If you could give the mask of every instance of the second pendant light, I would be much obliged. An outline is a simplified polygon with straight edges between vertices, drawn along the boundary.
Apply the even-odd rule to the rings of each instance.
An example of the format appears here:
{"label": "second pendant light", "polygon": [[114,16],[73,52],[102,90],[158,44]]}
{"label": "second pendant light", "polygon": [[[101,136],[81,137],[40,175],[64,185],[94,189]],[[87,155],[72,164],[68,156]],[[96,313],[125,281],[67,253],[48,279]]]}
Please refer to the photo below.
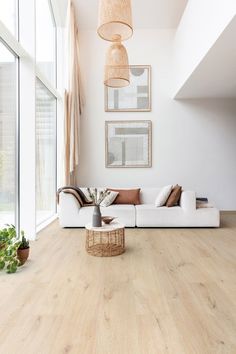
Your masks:
{"label": "second pendant light", "polygon": [[104,80],[104,84],[107,86],[117,88],[128,86],[130,82],[129,77],[129,66],[128,55],[126,50],[124,46],[120,42],[116,42],[111,45],[108,49],[106,56],[106,60]]}

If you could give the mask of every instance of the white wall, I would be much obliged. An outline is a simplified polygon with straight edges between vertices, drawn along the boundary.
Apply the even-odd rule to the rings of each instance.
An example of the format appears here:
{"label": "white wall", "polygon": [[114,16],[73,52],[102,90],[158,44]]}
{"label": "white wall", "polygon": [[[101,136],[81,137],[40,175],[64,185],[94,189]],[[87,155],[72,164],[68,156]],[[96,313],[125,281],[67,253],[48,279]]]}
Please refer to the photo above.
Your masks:
{"label": "white wall", "polygon": [[236,0],[188,0],[188,2],[176,33],[174,46],[175,78],[175,83],[173,86],[173,92],[174,96],[177,95],[178,91],[193,72],[219,37],[236,14]]}
{"label": "white wall", "polygon": [[236,40],[235,42],[236,34],[236,16],[235,16],[205,56],[201,62],[182,86],[175,97],[179,99],[186,98],[215,98],[219,97],[224,98],[236,98]]}
{"label": "white wall", "polygon": [[[81,52],[81,69],[83,76],[84,90],[86,105],[82,123],[81,164],[79,170],[79,184],[83,186],[160,186],[171,183],[179,183],[186,189],[196,190],[199,196],[206,196],[215,201],[217,206],[222,209],[236,209],[236,161],[235,157],[236,145],[236,103],[232,100],[197,100],[175,101],[171,99],[171,91],[173,87],[173,80],[171,68],[174,33],[172,30],[136,30],[133,38],[125,43],[129,53],[130,64],[152,64],[152,113],[105,113],[104,108],[103,70],[105,56],[105,50],[109,44],[99,39],[95,31],[87,31],[81,32],[80,40]],[[153,124],[153,167],[146,169],[105,169],[105,140],[104,124],[105,120],[119,120],[122,119],[151,119]]]}

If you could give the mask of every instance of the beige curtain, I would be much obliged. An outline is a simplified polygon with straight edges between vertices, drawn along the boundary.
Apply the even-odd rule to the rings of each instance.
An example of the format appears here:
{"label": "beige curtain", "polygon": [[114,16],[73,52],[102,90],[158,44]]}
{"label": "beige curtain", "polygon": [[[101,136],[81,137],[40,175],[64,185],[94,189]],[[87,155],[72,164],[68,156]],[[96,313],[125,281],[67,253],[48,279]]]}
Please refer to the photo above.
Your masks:
{"label": "beige curtain", "polygon": [[65,181],[66,185],[76,185],[77,181],[77,173],[79,164],[80,144],[80,125],[83,103],[80,71],[79,62],[79,49],[78,26],[76,15],[76,11],[73,0],[71,0],[69,6],[68,43],[68,90],[65,91]]}

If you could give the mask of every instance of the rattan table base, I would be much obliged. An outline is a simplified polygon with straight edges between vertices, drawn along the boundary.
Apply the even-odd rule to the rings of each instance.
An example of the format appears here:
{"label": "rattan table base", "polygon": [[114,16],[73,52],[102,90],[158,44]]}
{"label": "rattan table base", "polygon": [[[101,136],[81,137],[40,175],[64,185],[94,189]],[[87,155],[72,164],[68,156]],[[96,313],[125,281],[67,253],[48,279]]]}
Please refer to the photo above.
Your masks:
{"label": "rattan table base", "polygon": [[116,228],[115,226],[111,227],[93,228],[89,226],[86,226],[86,249],[89,254],[94,256],[103,257],[116,256],[121,254],[125,252],[125,228],[118,225]]}

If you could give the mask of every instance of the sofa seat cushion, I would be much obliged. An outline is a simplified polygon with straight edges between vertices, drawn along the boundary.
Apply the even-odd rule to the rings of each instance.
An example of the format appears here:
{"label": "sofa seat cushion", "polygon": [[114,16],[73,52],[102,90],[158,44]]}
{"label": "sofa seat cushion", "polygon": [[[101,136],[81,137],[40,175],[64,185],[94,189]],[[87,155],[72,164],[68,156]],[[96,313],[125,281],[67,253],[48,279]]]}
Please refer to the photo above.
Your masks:
{"label": "sofa seat cushion", "polygon": [[[112,206],[105,207],[101,207],[101,214],[104,216],[110,216],[117,217],[116,221],[117,221],[123,224],[127,227],[135,227],[135,207],[132,205],[127,205],[123,204],[121,205],[115,204],[110,205]],[[82,227],[89,223],[91,223],[94,209],[94,207],[90,206],[88,207],[84,207],[79,210],[78,226]]]}
{"label": "sofa seat cushion", "polygon": [[171,226],[169,227],[180,226],[183,222],[184,218],[184,214],[182,208],[178,206],[173,207],[169,208],[165,206],[157,208],[154,204],[145,204],[136,206],[136,223],[138,227],[162,227]]}
{"label": "sofa seat cushion", "polygon": [[194,210],[187,211],[183,210],[180,206],[176,206],[169,208],[165,206],[157,208],[152,204],[147,204],[143,205],[136,206],[136,225],[139,227],[219,227],[219,211],[215,208],[209,208]]}

